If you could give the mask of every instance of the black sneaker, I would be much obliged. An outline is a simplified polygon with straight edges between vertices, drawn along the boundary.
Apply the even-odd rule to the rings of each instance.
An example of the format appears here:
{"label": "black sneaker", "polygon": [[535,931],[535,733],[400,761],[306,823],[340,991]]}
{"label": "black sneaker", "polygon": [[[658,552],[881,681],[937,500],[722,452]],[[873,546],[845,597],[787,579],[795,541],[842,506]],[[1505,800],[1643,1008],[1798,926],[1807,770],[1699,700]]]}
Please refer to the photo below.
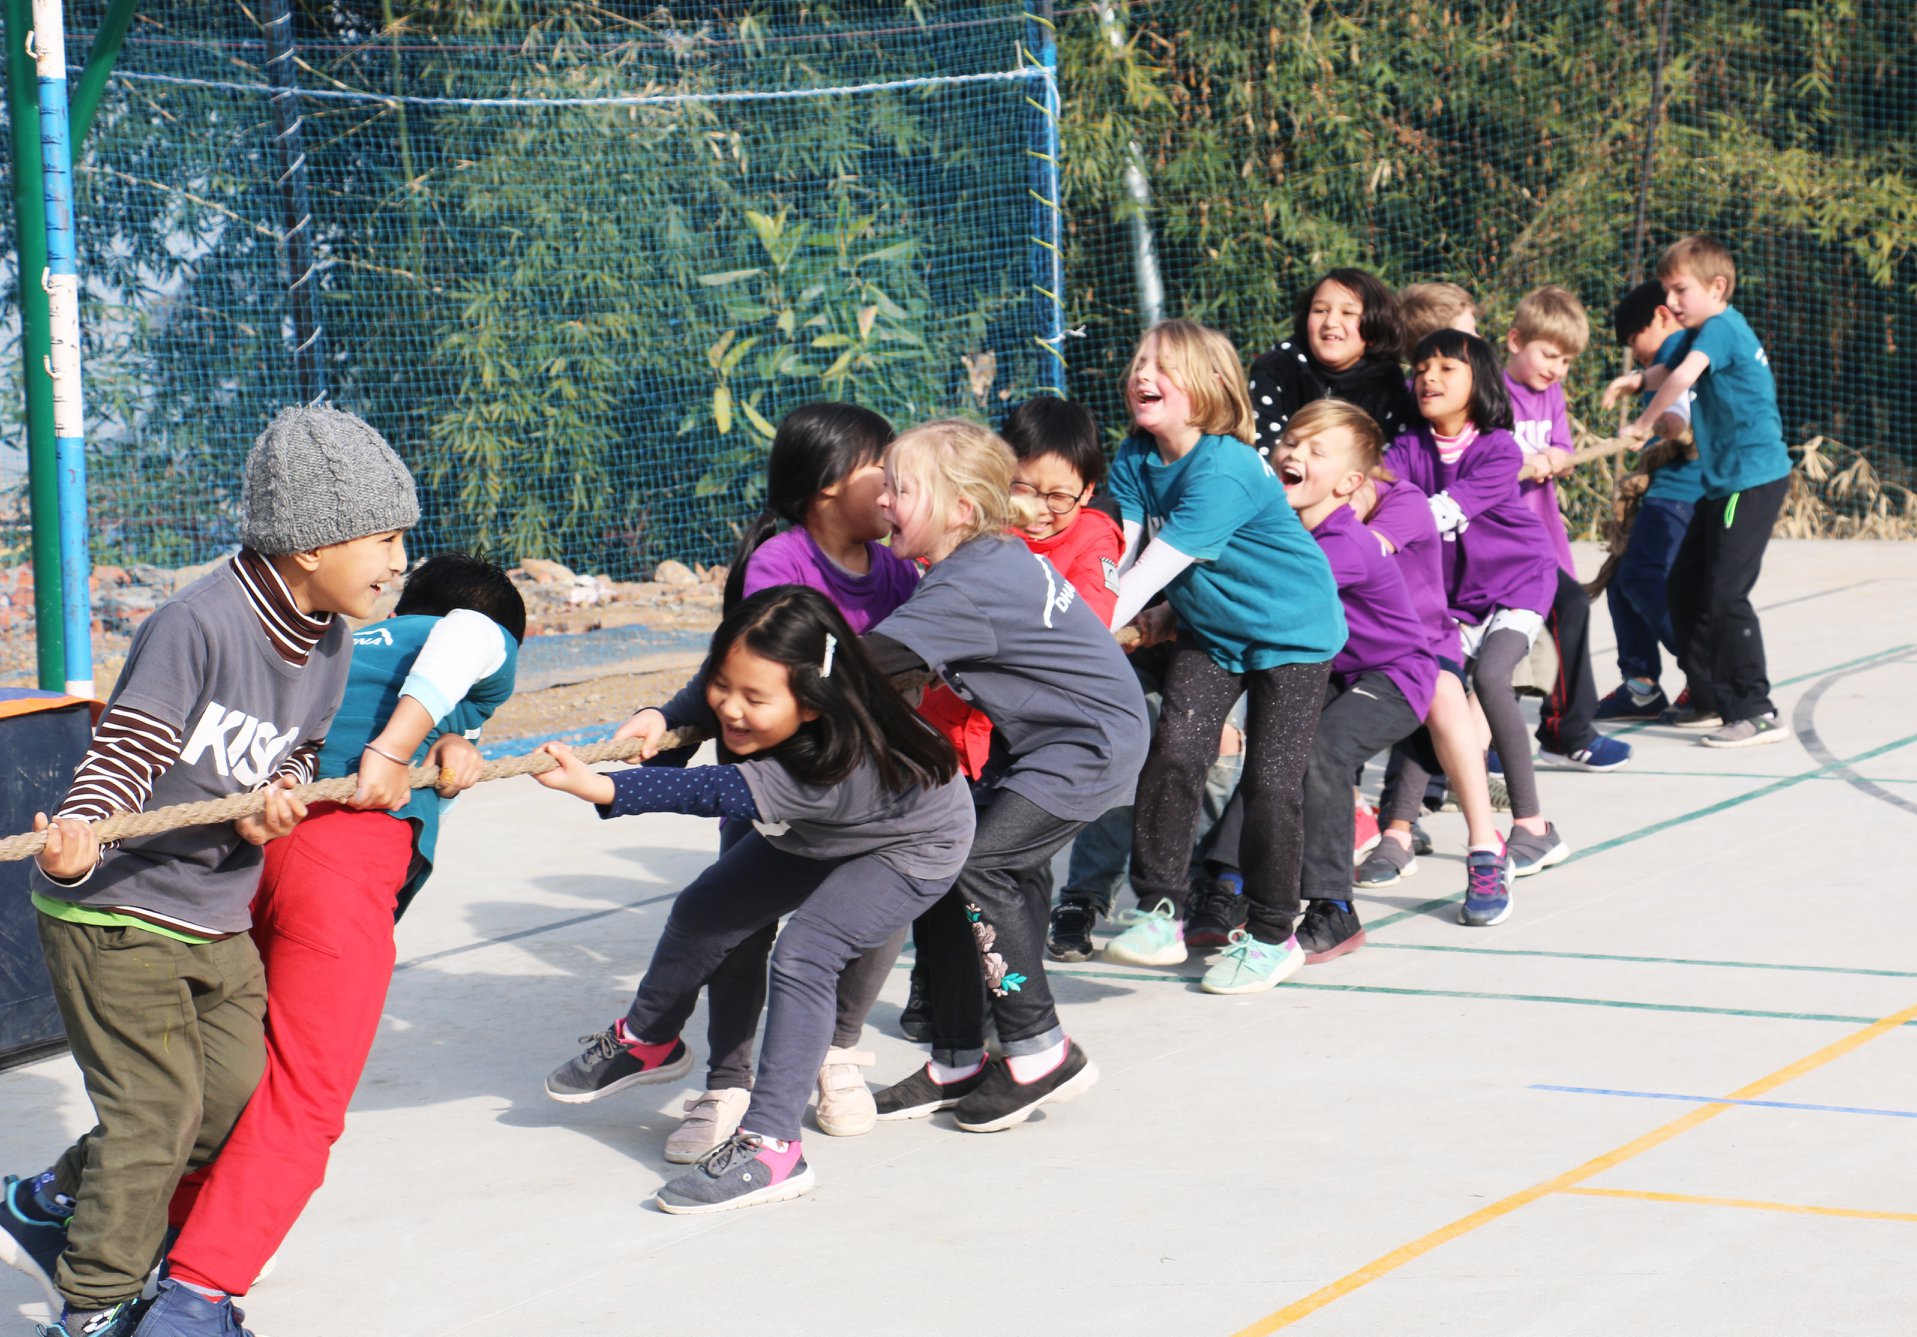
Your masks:
{"label": "black sneaker", "polygon": [[1067,901],[1059,904],[1051,913],[1046,948],[1049,958],[1064,962],[1082,962],[1090,960],[1096,952],[1091,935],[1097,919],[1096,910],[1083,902]]}
{"label": "black sneaker", "polygon": [[[142,1301],[136,1299],[122,1302],[105,1311],[90,1311],[83,1317],[63,1308],[59,1323],[36,1325],[37,1337],[134,1337],[141,1324],[146,1310]],[[249,1331],[238,1329],[239,1337],[253,1337]],[[220,1329],[207,1330],[218,1334]]]}
{"label": "black sneaker", "polygon": [[1348,905],[1341,909],[1336,901],[1325,899],[1309,900],[1303,918],[1296,932],[1297,941],[1306,954],[1306,964],[1319,964],[1355,950],[1365,943],[1365,934],[1358,916]]}
{"label": "black sneaker", "polygon": [[1432,840],[1420,823],[1414,821],[1410,831],[1413,854],[1417,856],[1428,856],[1432,854],[1434,847]]}
{"label": "black sneaker", "polygon": [[693,1059],[683,1040],[676,1040],[664,1059],[650,1064],[635,1056],[611,1029],[579,1038],[586,1047],[583,1053],[550,1073],[544,1086],[550,1098],[565,1103],[590,1103],[633,1085],[667,1082],[685,1076],[691,1069]]}
{"label": "black sneaker", "polygon": [[927,1043],[931,1036],[931,1024],[916,965],[911,972],[908,1001],[899,1016],[898,1027],[901,1034],[907,1039],[917,1043]]}
{"label": "black sneaker", "polygon": [[1194,883],[1187,901],[1184,936],[1185,945],[1194,948],[1215,948],[1227,945],[1233,931],[1243,927],[1248,915],[1246,896],[1221,879],[1202,878]]}
{"label": "black sneaker", "polygon": [[739,1132],[708,1154],[695,1168],[661,1186],[655,1199],[661,1210],[671,1214],[708,1214],[790,1199],[812,1190],[816,1180],[797,1142],[789,1143],[784,1151],[775,1151],[757,1135]]}
{"label": "black sneaker", "polygon": [[936,1082],[927,1065],[922,1065],[904,1080],[876,1093],[875,1102],[878,1120],[905,1120],[922,1118],[956,1106],[983,1083],[992,1068],[988,1061],[977,1073],[947,1085]]}
{"label": "black sneaker", "polygon": [[984,1133],[1000,1131],[1024,1121],[1045,1104],[1066,1102],[1077,1097],[1097,1082],[1098,1069],[1075,1043],[1068,1040],[1065,1058],[1051,1072],[1029,1084],[1021,1084],[1012,1077],[1007,1063],[989,1063],[979,1087],[957,1104],[955,1115],[958,1127],[967,1132]]}
{"label": "black sneaker", "polygon": [[0,1202],[0,1260],[22,1272],[40,1285],[53,1312],[60,1312],[63,1302],[53,1282],[54,1268],[68,1241],[68,1219],[50,1218],[38,1205],[29,1182],[9,1174],[4,1181],[4,1198]]}

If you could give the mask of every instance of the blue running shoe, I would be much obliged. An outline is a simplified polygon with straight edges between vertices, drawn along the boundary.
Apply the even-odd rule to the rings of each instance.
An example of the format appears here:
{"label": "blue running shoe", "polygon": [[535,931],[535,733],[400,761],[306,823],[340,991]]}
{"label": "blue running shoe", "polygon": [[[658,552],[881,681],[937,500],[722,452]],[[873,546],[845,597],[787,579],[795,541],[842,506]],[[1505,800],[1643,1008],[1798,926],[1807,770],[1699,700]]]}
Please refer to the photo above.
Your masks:
{"label": "blue running shoe", "polygon": [[1497,748],[1487,748],[1486,759],[1487,772],[1489,776],[1502,781],[1504,770]]}
{"label": "blue running shoe", "polygon": [[63,1303],[53,1281],[55,1267],[67,1244],[68,1218],[53,1218],[38,1205],[33,1190],[33,1182],[10,1175],[4,1179],[4,1200],[0,1202],[0,1260],[35,1280],[40,1286],[53,1312],[59,1313]]}
{"label": "blue running shoe", "polygon": [[1505,856],[1497,851],[1480,850],[1471,852],[1467,859],[1467,885],[1464,903],[1460,906],[1459,919],[1462,924],[1475,927],[1485,927],[1499,924],[1508,918],[1512,909],[1510,889],[1512,878]]}
{"label": "blue running shoe", "polygon": [[157,1294],[133,1331],[134,1337],[255,1337],[244,1325],[244,1316],[228,1296],[214,1301],[169,1278],[161,1283]]}
{"label": "blue running shoe", "polygon": [[1640,692],[1628,679],[1599,701],[1594,713],[1594,718],[1601,721],[1648,721],[1657,719],[1672,706],[1663,690],[1655,684],[1651,684],[1649,693]]}
{"label": "blue running shoe", "polygon": [[1537,759],[1540,765],[1550,768],[1601,772],[1616,770],[1628,763],[1632,754],[1630,744],[1598,733],[1587,747],[1562,753],[1542,748]]}

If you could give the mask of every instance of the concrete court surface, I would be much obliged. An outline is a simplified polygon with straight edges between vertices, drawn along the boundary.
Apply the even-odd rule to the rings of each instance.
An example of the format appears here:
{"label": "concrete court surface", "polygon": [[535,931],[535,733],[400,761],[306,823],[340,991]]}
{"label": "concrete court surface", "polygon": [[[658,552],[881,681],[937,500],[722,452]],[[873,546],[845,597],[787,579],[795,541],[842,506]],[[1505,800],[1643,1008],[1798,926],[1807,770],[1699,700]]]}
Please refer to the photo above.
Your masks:
{"label": "concrete court surface", "polygon": [[[1195,990],[1198,962],[1171,973],[1090,964],[1056,973],[1066,1022],[1103,1070],[1091,1094],[1002,1135],[967,1136],[941,1118],[806,1144],[820,1187],[796,1202],[707,1217],[669,1218],[648,1204],[682,1090],[647,1087],[583,1108],[546,1100],[540,1079],[622,1009],[677,889],[716,848],[711,823],[670,816],[600,824],[585,806],[518,779],[477,789],[448,821],[439,875],[404,927],[386,1025],[330,1177],[247,1308],[266,1337],[360,1334],[953,1334],[1031,1332],[1090,1337],[1226,1337],[1230,1334],[1905,1334],[1917,1318],[1917,882],[1906,859],[1917,824],[1917,545],[1777,543],[1758,591],[1779,703],[1798,735],[1783,746],[1715,754],[1670,729],[1634,728],[1635,761],[1618,775],[1542,773],[1546,808],[1577,852],[1570,863],[1519,884],[1514,918],[1491,931],[1458,926],[1460,819],[1430,819],[1440,849],[1409,882],[1362,900],[1371,945],[1263,996],[1225,1000]],[[88,1118],[76,1073],[64,1057],[0,1075],[0,1166],[36,1172]],[[906,1074],[920,1053],[892,1033],[906,983],[901,969],[872,1019],[880,1083]],[[40,1313],[37,1290],[11,1271],[0,1276],[5,1331]],[[1616,682],[1603,612],[1593,627],[1601,689]],[[703,1010],[687,1034],[703,1056]]]}

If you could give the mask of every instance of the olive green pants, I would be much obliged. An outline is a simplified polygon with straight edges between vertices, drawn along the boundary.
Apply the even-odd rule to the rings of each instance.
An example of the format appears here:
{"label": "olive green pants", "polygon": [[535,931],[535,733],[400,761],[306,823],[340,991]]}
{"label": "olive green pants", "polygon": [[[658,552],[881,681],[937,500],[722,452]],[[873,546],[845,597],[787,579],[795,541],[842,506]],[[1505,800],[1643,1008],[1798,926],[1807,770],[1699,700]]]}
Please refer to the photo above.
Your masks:
{"label": "olive green pants", "polygon": [[68,1246],[55,1271],[55,1284],[73,1310],[101,1310],[138,1295],[163,1246],[169,1202],[181,1176],[211,1161],[243,1110],[264,1069],[265,976],[249,934],[195,946],[140,929],[71,923],[37,915],[43,952],[71,1049],[81,1071],[98,1121],[54,1166],[56,1190],[76,1199]]}

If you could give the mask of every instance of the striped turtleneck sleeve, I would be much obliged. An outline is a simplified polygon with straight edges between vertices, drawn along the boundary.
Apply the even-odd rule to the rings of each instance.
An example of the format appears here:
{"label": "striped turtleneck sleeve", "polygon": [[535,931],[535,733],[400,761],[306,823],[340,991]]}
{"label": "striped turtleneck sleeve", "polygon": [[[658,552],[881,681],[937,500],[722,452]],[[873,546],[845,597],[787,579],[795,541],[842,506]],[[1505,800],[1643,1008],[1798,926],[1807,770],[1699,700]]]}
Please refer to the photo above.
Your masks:
{"label": "striped turtleneck sleeve", "polygon": [[156,780],[178,759],[184,742],[178,730],[151,715],[121,704],[107,710],[95,730],[92,742],[75,774],[75,779],[56,816],[96,821],[116,812],[143,812]]}

